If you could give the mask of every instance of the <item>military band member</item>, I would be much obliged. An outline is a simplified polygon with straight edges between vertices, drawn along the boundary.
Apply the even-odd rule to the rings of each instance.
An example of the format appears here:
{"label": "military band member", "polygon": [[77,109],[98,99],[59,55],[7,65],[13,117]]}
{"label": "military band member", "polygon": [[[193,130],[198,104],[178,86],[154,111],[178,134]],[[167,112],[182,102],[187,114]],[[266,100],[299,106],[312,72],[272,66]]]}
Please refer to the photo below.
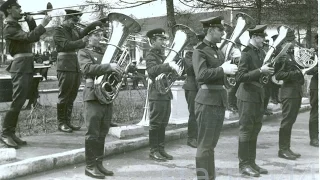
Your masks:
{"label": "military band member", "polygon": [[7,24],[3,30],[3,34],[8,46],[9,52],[13,59],[7,69],[11,74],[13,89],[12,102],[9,110],[6,114],[3,121],[2,128],[1,140],[6,146],[16,148],[21,145],[25,145],[28,143],[22,140],[15,135],[16,125],[17,125],[19,113],[27,98],[29,90],[33,80],[34,63],[33,60],[32,47],[33,43],[39,41],[41,35],[46,32],[45,26],[50,22],[51,18],[50,16],[45,16],[40,25],[36,26],[34,19],[30,16],[26,16],[25,20],[26,20],[29,26],[30,32],[26,32],[22,30],[22,28],[18,22],[22,18],[21,11],[22,13],[21,7],[16,0],[8,0],[1,5],[0,9],[5,15]]}
{"label": "military band member", "polygon": [[54,36],[53,37],[57,52],[58,52],[57,61],[57,75],[59,83],[59,92],[58,97],[57,110],[58,130],[65,132],[71,132],[74,130],[78,130],[82,127],[73,125],[71,123],[73,104],[77,96],[79,85],[80,87],[80,76],[81,76],[79,64],[78,63],[76,51],[81,48],[84,48],[88,40],[87,33],[89,29],[96,27],[93,25],[97,22],[93,22],[81,31],[75,28],[76,23],[78,23],[82,14],[81,12],[76,10],[66,9],[66,14],[74,14],[72,15],[66,15],[62,25],[55,28]]}
{"label": "military band member", "polygon": [[87,131],[85,137],[85,147],[86,165],[85,174],[91,177],[102,179],[105,176],[112,176],[113,172],[108,170],[104,168],[102,162],[104,155],[104,148],[106,135],[107,135],[109,130],[112,117],[113,103],[111,102],[108,104],[98,100],[100,99],[95,95],[94,86],[94,81],[95,77],[102,75],[106,75],[108,73],[115,72],[119,74],[121,73],[120,67],[116,63],[106,64],[101,64],[102,58],[104,54],[104,50],[100,46],[99,42],[101,41],[103,34],[103,28],[97,25],[97,30],[93,30],[88,36],[88,44],[85,49],[80,49],[78,53],[78,59],[83,75],[85,79],[85,86],[83,94],[84,108],[84,116],[87,128]]}
{"label": "military band member", "polygon": [[239,125],[240,125],[238,153],[240,174],[257,177],[261,174],[268,174],[267,170],[260,167],[255,163],[256,155],[257,138],[262,126],[262,118],[264,114],[264,90],[263,85],[259,83],[259,79],[262,74],[272,74],[275,70],[267,64],[263,65],[263,62],[265,55],[263,48],[263,43],[265,40],[266,33],[264,32],[268,25],[258,25],[252,29],[248,29],[250,38],[249,44],[242,52],[239,64],[239,70],[236,74],[236,81],[240,84],[236,94],[239,111]]}
{"label": "military band member", "polygon": [[[319,147],[319,132],[318,128],[319,124],[318,111],[318,64],[317,66],[306,73],[309,75],[313,75],[309,86],[310,92],[310,102],[311,108],[309,122],[309,131],[310,141],[310,145],[315,147]],[[318,33],[315,37],[315,51],[317,54],[318,50]]]}
{"label": "military band member", "polygon": [[224,56],[221,50],[219,50],[216,44],[220,42],[223,35],[224,35],[223,16],[219,16],[201,20],[201,21],[205,35],[203,42],[198,45],[193,52],[192,61],[196,80],[200,87],[195,99],[195,114],[198,125],[198,136],[197,143],[198,143],[196,155],[196,163],[197,179],[215,179],[215,165],[214,150],[218,141],[222,127],[225,115],[225,111],[227,104],[227,93],[224,87],[224,74],[234,74],[238,70],[237,66],[229,62],[224,62]]}
{"label": "military band member", "polygon": [[[184,59],[185,65],[184,69],[186,74],[186,78],[185,80],[182,88],[183,88],[185,92],[185,96],[188,106],[189,115],[188,124],[188,137],[187,144],[188,146],[196,148],[197,146],[198,126],[196,120],[194,110],[195,112],[194,106],[195,102],[195,98],[198,91],[198,86],[196,81],[192,63],[192,58],[193,50],[188,50],[185,55]],[[197,37],[198,42],[202,42],[202,39],[203,41],[205,35],[203,34],[198,34]],[[188,45],[190,46],[195,46],[197,42],[193,42]]]}
{"label": "military band member", "polygon": [[149,39],[150,43],[152,47],[146,57],[146,66],[149,77],[153,82],[150,86],[149,93],[150,123],[149,138],[150,152],[149,157],[154,160],[161,161],[172,160],[173,156],[169,155],[164,149],[165,143],[165,130],[168,124],[169,119],[171,111],[171,105],[172,93],[170,89],[166,94],[161,94],[155,87],[155,78],[162,73],[169,73],[173,71],[173,69],[179,69],[175,63],[168,63],[162,64],[165,59],[164,54],[164,47],[166,38],[165,31],[161,28],[157,28],[147,32],[146,35]]}
{"label": "military band member", "polygon": [[[285,159],[294,160],[302,155],[295,153],[290,149],[291,135],[293,125],[295,122],[300,109],[303,92],[302,90],[302,86],[304,83],[304,78],[299,68],[297,67],[298,65],[294,60],[294,51],[293,51],[295,40],[294,30],[289,29],[284,42],[288,42],[292,43],[291,46],[287,52],[288,52],[284,57],[279,63],[281,68],[276,72],[275,77],[278,80],[283,80],[283,84],[281,85],[280,92],[280,98],[282,106],[282,114],[283,118],[282,118],[280,127],[279,132],[279,147],[278,156]],[[285,43],[282,43],[283,47]]]}

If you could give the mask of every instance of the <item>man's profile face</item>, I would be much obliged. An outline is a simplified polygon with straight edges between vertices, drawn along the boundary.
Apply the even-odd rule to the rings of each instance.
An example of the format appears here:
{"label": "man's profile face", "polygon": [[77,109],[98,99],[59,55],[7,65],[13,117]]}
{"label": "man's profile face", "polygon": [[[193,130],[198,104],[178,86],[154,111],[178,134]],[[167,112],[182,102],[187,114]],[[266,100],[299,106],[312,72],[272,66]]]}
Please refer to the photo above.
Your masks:
{"label": "man's profile face", "polygon": [[265,37],[264,36],[254,35],[253,34],[253,38],[256,43],[257,47],[262,48],[264,45]]}
{"label": "man's profile face", "polygon": [[9,9],[7,9],[8,15],[11,15],[11,17],[17,20],[21,19],[22,18],[21,11],[22,13],[21,6],[13,6]]}
{"label": "man's profile face", "polygon": [[160,49],[164,49],[165,43],[165,41],[166,39],[162,37],[156,36],[154,40],[153,41],[152,47],[153,46],[155,48]]}
{"label": "man's profile face", "polygon": [[221,39],[224,34],[225,33],[223,28],[213,27],[214,28],[210,28],[211,40],[212,43],[220,43],[221,41]]}

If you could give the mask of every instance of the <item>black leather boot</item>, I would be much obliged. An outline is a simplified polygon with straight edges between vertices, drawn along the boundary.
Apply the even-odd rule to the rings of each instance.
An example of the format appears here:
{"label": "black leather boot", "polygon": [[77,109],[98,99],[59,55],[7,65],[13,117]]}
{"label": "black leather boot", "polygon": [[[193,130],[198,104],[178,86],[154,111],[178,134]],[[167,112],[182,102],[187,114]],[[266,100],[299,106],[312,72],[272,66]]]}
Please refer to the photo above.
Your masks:
{"label": "black leather boot", "polygon": [[291,150],[291,135],[292,129],[288,130],[288,150],[291,154],[297,158],[301,157],[301,154],[300,153],[296,153]]}
{"label": "black leather boot", "polygon": [[66,104],[57,104],[57,115],[58,125],[58,129],[59,131],[71,133],[72,131],[72,130],[66,123]]}
{"label": "black leather boot", "polygon": [[27,145],[27,142],[21,139],[14,134],[13,133],[11,137],[16,143],[17,144],[20,146],[21,146]]}
{"label": "black leather boot", "polygon": [[315,147],[319,147],[318,128],[318,121],[313,122],[309,123],[309,131],[310,141],[310,145]]}
{"label": "black leather boot", "polygon": [[249,154],[249,142],[239,142],[238,152],[239,164],[239,170],[241,174],[253,177],[259,177],[260,175],[260,173],[251,167],[250,163]]}
{"label": "black leather boot", "polygon": [[93,140],[85,140],[85,158],[86,162],[85,175],[89,176],[93,178],[100,179],[104,179],[105,177],[99,170],[97,167],[96,158],[97,141]]}
{"label": "black leather boot", "polygon": [[19,148],[17,143],[16,143],[12,137],[13,133],[15,132],[15,128],[17,123],[19,112],[9,110],[6,114],[3,120],[2,127],[2,134],[0,137],[1,142],[5,144],[7,147],[12,148]]}
{"label": "black leather boot", "polygon": [[296,160],[296,156],[293,155],[289,150],[289,142],[287,142],[291,139],[289,138],[288,137],[288,130],[281,128],[280,127],[279,134],[279,146],[278,157],[290,160]]}
{"label": "black leather boot", "polygon": [[168,160],[173,160],[173,156],[169,154],[165,151],[165,128],[160,128],[159,131],[158,137],[159,153]]}
{"label": "black leather boot", "polygon": [[166,158],[162,156],[159,152],[158,141],[158,130],[149,130],[149,139],[150,151],[149,155],[150,159],[152,159],[158,161],[162,161],[162,162],[166,161]]}
{"label": "black leather boot", "polygon": [[249,156],[250,166],[255,170],[261,174],[268,174],[268,171],[265,169],[260,167],[255,163],[256,157],[256,150],[257,140],[253,140],[249,142]]}
{"label": "black leather boot", "polygon": [[71,122],[72,116],[73,104],[69,104],[71,103],[67,104],[66,105],[66,123],[71,129],[75,131],[80,130],[81,127],[79,126],[72,125]]}
{"label": "black leather boot", "polygon": [[112,176],[115,174],[111,171],[106,169],[103,165],[104,149],[104,139],[103,141],[99,141],[99,144],[97,144],[97,150],[96,148],[97,154],[98,155],[96,161],[98,170],[103,174],[106,176]]}

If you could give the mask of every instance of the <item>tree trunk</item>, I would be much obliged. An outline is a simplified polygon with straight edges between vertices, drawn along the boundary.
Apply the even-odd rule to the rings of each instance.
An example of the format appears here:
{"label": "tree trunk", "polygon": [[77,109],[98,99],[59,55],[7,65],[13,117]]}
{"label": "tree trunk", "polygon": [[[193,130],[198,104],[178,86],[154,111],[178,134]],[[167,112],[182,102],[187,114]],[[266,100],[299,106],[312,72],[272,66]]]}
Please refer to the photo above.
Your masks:
{"label": "tree trunk", "polygon": [[262,8],[262,4],[261,0],[256,0],[256,4],[257,10],[256,9],[257,15],[257,22],[255,23],[260,24],[261,24],[261,20]]}
{"label": "tree trunk", "polygon": [[166,0],[167,17],[167,22],[168,32],[171,40],[172,38],[173,40],[173,35],[171,30],[174,25],[176,25],[176,23],[174,13],[174,5],[173,0]]}
{"label": "tree trunk", "polygon": [[312,14],[311,5],[311,1],[310,0],[306,1],[307,8],[311,10],[306,12],[307,14],[306,30],[306,38],[305,36],[306,43],[306,47],[308,48],[312,47],[310,46],[311,44],[311,18]]}

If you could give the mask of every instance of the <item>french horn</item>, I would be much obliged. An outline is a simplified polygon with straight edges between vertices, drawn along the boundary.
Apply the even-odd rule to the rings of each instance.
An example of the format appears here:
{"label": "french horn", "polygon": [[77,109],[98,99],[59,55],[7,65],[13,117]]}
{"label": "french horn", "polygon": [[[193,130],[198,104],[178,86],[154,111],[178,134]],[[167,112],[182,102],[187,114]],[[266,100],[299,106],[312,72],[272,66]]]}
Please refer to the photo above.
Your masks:
{"label": "french horn", "polygon": [[[141,28],[139,24],[135,20],[130,17],[123,14],[117,13],[110,13],[108,16],[109,22],[109,26],[111,29],[109,36],[110,37],[102,60],[101,64],[105,64],[116,63],[120,66],[124,74],[118,74],[114,72],[103,75],[95,78],[94,83],[94,87],[95,93],[99,100],[107,104],[111,103],[117,96],[119,92],[127,71],[131,62],[131,58],[128,56],[129,52],[127,48],[122,48],[124,43],[129,35],[129,34],[136,33],[140,32]],[[119,55],[120,50],[122,53]]]}

